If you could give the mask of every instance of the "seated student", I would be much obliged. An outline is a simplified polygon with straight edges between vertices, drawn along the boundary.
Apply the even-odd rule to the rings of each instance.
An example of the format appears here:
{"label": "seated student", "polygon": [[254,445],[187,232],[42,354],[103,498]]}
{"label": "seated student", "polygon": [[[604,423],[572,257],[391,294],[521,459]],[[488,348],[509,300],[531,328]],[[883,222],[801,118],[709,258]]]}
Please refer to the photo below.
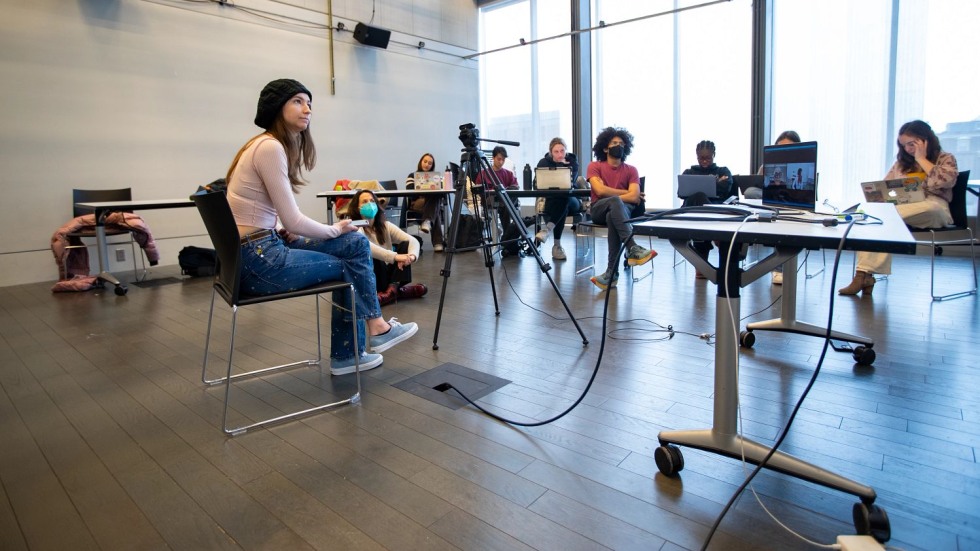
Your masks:
{"label": "seated student", "polygon": [[[684,200],[683,206],[698,206],[710,203],[721,203],[733,195],[737,195],[737,187],[735,187],[731,172],[727,167],[717,165],[714,161],[716,150],[715,143],[705,140],[696,145],[696,154],[698,163],[685,170],[682,174],[705,175],[712,175],[716,177],[716,198],[709,198],[704,192],[698,192],[688,197]],[[693,241],[693,247],[701,257],[707,259],[708,255],[713,247],[710,241]],[[696,279],[705,279],[704,275],[696,270]]]}
{"label": "seated student", "polygon": [[[444,198],[442,196],[432,197],[417,196],[408,198],[407,202],[409,211],[421,213],[422,219],[419,229],[424,233],[430,233],[434,252],[442,252],[444,248],[443,207]],[[435,164],[434,157],[429,153],[424,153],[418,162],[416,172],[430,172],[435,170]],[[415,189],[415,172],[410,172],[406,179],[406,189]]]}
{"label": "seated student", "polygon": [[628,222],[636,206],[643,202],[637,168],[624,162],[632,150],[633,135],[623,128],[607,127],[600,132],[593,147],[593,154],[597,160],[590,163],[587,169],[588,180],[591,185],[592,215],[594,222],[607,226],[608,261],[606,271],[591,278],[593,284],[604,290],[615,285],[619,275],[619,250],[625,241],[626,245],[627,263],[632,266],[642,265],[650,261],[658,253],[638,245],[632,237],[632,226]]}
{"label": "seated student", "polygon": [[[782,145],[794,143],[801,143],[801,139],[798,133],[792,130],[782,131],[776,139],[774,143],[776,145]],[[756,187],[750,187],[745,190],[744,195],[745,199],[763,199],[763,189]],[[760,166],[758,172],[759,175],[764,174],[764,166]],[[771,185],[780,185],[778,181],[774,181]]]}
{"label": "seated student", "polygon": [[[312,94],[304,85],[292,79],[280,79],[268,83],[260,92],[254,123],[265,131],[250,139],[238,152],[227,172],[227,198],[241,237],[241,289],[243,294],[259,296],[300,289],[328,281],[343,280],[353,284],[359,331],[354,336],[350,321],[351,301],[347,292],[335,291],[331,335],[331,375],[341,375],[355,371],[354,344],[356,339],[361,371],[381,366],[383,359],[380,353],[414,335],[419,328],[415,323],[401,324],[393,318],[385,322],[378,304],[368,240],[344,219],[332,225],[324,225],[300,213],[294,196],[305,183],[301,169],[313,170],[316,154],[309,127],[312,116]],[[365,353],[365,333],[371,336],[367,339],[373,353]],[[275,231],[277,217],[284,229]]]}
{"label": "seated student", "polygon": [[[492,151],[492,169],[497,178],[505,189],[520,189],[515,176],[512,172],[504,167],[504,163],[507,158],[507,150],[502,146],[496,146]],[[498,204],[497,209],[502,231],[506,231],[511,221],[510,213],[499,203],[493,194],[487,196],[492,198],[491,204]],[[483,169],[478,175],[475,182],[475,186],[482,186],[487,190],[495,189],[494,182],[487,170]],[[519,207],[519,202],[515,197],[512,201],[516,209]]]}
{"label": "seated student", "polygon": [[369,238],[379,304],[383,306],[393,302],[397,299],[418,298],[427,294],[427,287],[421,283],[411,284],[411,265],[417,261],[420,250],[420,242],[393,224],[386,221],[384,211],[379,210],[377,198],[371,190],[359,190],[354,196],[351,203],[355,208],[350,209],[351,220],[366,220],[370,223],[359,230]]}
{"label": "seated student", "polygon": [[[939,139],[928,124],[920,120],[913,120],[901,126],[897,141],[899,150],[896,161],[884,178],[888,180],[909,177],[918,177],[924,181],[925,201],[896,205],[896,209],[906,224],[918,228],[939,228],[953,222],[948,203],[952,200],[952,190],[958,176],[957,159],[951,154],[943,151]],[[858,251],[855,275],[851,283],[837,292],[842,295],[871,294],[876,281],[873,274],[891,274],[891,254]]]}
{"label": "seated student", "polygon": [[[567,256],[560,242],[564,227],[565,216],[583,213],[582,201],[576,197],[568,196],[566,197],[549,197],[545,200],[543,213],[545,226],[535,236],[536,244],[545,243],[553,233],[552,259],[557,260],[566,260]],[[556,137],[550,141],[549,150],[537,164],[537,168],[549,168],[566,167],[570,169],[572,184],[578,179],[579,165],[575,155],[566,151],[566,144],[562,138]]]}

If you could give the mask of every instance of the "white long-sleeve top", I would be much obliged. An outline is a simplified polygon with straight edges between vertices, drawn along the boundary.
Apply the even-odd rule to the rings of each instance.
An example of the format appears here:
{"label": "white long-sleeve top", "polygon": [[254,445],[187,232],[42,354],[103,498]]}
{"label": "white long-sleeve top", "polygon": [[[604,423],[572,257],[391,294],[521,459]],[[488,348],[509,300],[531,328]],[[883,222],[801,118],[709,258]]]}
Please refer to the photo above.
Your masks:
{"label": "white long-sleeve top", "polygon": [[374,231],[368,226],[357,229],[366,235],[370,243],[371,252],[372,258],[390,264],[394,263],[397,254],[394,250],[394,245],[399,243],[408,242],[408,254],[414,254],[416,259],[419,257],[420,249],[420,245],[419,241],[391,222],[385,222],[388,238],[384,243],[380,243],[377,238]]}
{"label": "white long-sleeve top", "polygon": [[298,208],[288,177],[286,152],[282,144],[271,135],[261,135],[248,144],[232,173],[227,189],[227,198],[237,225],[271,229],[276,227],[277,216],[285,229],[291,233],[307,237],[328,239],[340,236],[341,230],[337,227],[320,223],[304,215]]}

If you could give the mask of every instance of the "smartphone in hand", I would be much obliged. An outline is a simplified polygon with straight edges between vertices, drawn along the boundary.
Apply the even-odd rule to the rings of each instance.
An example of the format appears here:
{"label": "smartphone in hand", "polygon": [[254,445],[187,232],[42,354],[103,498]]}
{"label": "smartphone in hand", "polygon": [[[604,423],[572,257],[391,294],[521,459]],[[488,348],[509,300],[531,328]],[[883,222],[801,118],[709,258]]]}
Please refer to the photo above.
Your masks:
{"label": "smartphone in hand", "polygon": [[353,220],[351,221],[351,225],[357,227],[364,227],[369,225],[369,221],[364,219],[359,219],[357,220]]}

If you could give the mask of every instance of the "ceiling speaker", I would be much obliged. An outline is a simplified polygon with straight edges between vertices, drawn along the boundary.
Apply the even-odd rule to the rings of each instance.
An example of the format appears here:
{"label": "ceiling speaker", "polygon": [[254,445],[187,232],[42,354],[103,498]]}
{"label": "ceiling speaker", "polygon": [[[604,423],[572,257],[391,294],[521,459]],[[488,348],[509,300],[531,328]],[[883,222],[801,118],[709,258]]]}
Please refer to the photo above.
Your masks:
{"label": "ceiling speaker", "polygon": [[359,42],[366,45],[382,48],[387,48],[391,33],[390,31],[369,26],[362,23],[357,23],[354,32],[354,38]]}

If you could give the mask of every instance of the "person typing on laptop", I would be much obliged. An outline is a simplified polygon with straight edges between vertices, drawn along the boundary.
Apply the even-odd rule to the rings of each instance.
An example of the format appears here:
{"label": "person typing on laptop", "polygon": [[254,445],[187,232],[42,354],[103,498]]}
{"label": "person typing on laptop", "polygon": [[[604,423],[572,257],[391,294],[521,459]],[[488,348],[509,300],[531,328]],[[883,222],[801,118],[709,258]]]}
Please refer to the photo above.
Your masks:
{"label": "person typing on laptop", "polygon": [[[554,235],[554,243],[552,247],[552,259],[557,260],[565,260],[567,256],[560,242],[564,227],[564,220],[570,214],[574,216],[583,212],[582,203],[579,198],[570,196],[550,197],[545,199],[543,212],[544,226],[535,236],[536,244],[545,243],[550,235]],[[564,167],[570,169],[570,178],[573,186],[577,179],[579,172],[579,164],[575,155],[567,151],[567,147],[563,139],[559,137],[554,137],[549,144],[549,150],[537,164],[537,168],[559,168]]]}
{"label": "person typing on laptop", "polygon": [[[899,150],[896,161],[887,174],[885,180],[916,176],[923,180],[926,197],[924,201],[896,205],[896,209],[907,225],[919,228],[939,228],[953,222],[948,203],[952,200],[952,192],[958,173],[957,161],[953,155],[942,150],[940,141],[929,125],[921,120],[914,120],[901,126],[897,141]],[[891,274],[891,255],[887,253],[858,252],[856,272],[851,283],[838,291],[842,295],[871,294],[875,283],[874,274]]]}
{"label": "person typing on laptop", "polygon": [[[683,171],[683,175],[711,175],[716,177],[716,193],[713,198],[702,192],[695,193],[684,199],[683,206],[699,206],[709,203],[721,203],[733,195],[737,196],[738,192],[730,171],[727,167],[717,165],[715,161],[716,147],[712,141],[704,140],[697,144],[696,148],[697,164]],[[709,253],[713,247],[710,241],[694,241],[693,246],[701,257],[707,259]],[[704,279],[704,275],[696,271],[696,279]]]}

